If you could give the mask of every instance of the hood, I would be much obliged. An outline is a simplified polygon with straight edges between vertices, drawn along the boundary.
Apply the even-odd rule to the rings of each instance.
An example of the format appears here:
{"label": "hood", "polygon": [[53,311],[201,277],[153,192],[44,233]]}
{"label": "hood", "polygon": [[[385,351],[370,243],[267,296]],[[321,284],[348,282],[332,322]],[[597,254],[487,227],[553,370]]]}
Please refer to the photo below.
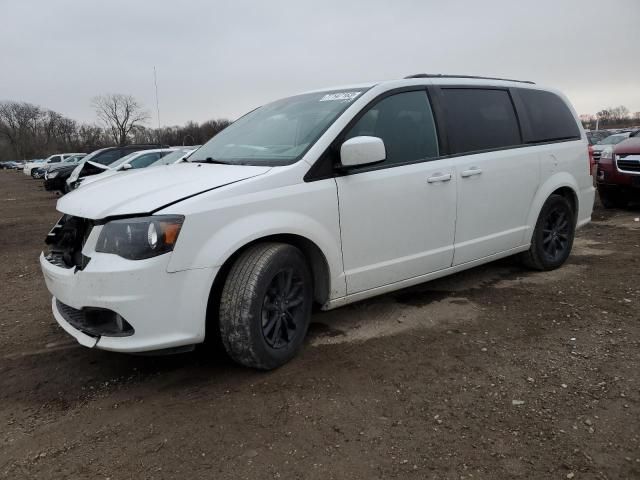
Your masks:
{"label": "hood", "polygon": [[97,220],[114,216],[151,213],[165,206],[207,191],[266,173],[272,168],[270,167],[190,163],[183,163],[159,168],[141,169],[137,171],[117,174],[86,185],[62,197],[57,204],[58,211],[75,216]]}
{"label": "hood", "polygon": [[48,172],[53,173],[51,172],[57,171],[62,173],[67,171],[70,172],[78,165],[76,164],[60,163],[58,164],[48,164],[47,169],[48,167]]}
{"label": "hood", "polygon": [[[92,183],[108,178],[121,173],[126,173],[121,171],[113,170],[106,170],[101,173],[94,175],[83,177],[77,188],[80,188]],[[134,173],[133,171],[129,173]]]}
{"label": "hood", "polygon": [[623,141],[616,145],[614,150],[615,154],[640,154],[640,137],[632,137]]}

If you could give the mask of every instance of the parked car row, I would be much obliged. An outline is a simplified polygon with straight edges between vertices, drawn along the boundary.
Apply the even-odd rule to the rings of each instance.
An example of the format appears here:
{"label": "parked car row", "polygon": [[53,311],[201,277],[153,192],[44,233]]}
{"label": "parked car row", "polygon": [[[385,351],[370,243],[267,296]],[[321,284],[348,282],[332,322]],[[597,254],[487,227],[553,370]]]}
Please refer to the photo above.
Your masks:
{"label": "parked car row", "polygon": [[23,174],[28,175],[34,176],[33,171],[36,169],[40,169],[41,171],[45,171],[51,166],[57,164],[66,162],[76,158],[82,158],[87,154],[81,153],[65,153],[63,154],[54,154],[43,160],[38,160],[26,162],[23,167]]}
{"label": "parked car row", "polygon": [[18,161],[2,161],[4,162],[0,162],[0,169],[13,170],[22,170],[24,166],[24,162]]}
{"label": "parked car row", "polygon": [[39,159],[22,162],[8,161],[0,163],[0,168],[7,169],[19,170],[35,179],[44,179],[44,185],[46,190],[66,193],[88,183],[92,183],[131,170],[136,170],[153,166],[167,165],[184,161],[189,154],[199,146],[168,147],[157,144],[139,144],[120,147],[109,147],[97,150],[90,154],[76,153],[55,154],[45,159]]}
{"label": "parked car row", "polygon": [[640,130],[630,133],[613,135],[617,137],[609,146],[601,151],[601,155],[597,160],[597,172],[596,179],[599,195],[604,208],[624,208],[631,202],[640,202]]}

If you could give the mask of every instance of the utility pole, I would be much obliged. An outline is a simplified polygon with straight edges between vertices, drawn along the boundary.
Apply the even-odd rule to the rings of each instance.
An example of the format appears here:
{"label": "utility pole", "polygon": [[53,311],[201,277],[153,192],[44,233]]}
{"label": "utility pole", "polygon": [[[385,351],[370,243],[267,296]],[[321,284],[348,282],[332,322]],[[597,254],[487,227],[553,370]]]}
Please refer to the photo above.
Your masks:
{"label": "utility pole", "polygon": [[154,65],[153,69],[154,77],[155,93],[156,105],[158,136],[158,142],[161,143],[160,132],[160,118],[159,105],[158,92],[157,77],[156,68]]}

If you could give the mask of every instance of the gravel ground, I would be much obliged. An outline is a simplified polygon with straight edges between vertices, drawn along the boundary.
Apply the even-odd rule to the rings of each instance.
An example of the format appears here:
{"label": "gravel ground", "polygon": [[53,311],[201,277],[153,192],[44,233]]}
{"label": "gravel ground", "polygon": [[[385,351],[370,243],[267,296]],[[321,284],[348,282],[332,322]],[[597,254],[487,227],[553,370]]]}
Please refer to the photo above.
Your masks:
{"label": "gravel ground", "polygon": [[54,195],[44,191],[40,182],[14,172],[0,171],[0,225],[4,234],[0,254],[0,289],[4,307],[0,312],[0,478],[221,479],[287,478],[336,479],[358,478],[475,479],[619,479],[640,478],[640,230],[640,209],[594,212],[594,222],[580,231],[569,263],[554,272],[533,274],[509,259],[403,291],[313,316],[310,337],[300,356],[278,371],[262,373],[237,367],[215,352],[204,351],[165,357],[143,357],[89,350],[75,344],[55,323],[37,261],[46,234],[57,218]]}

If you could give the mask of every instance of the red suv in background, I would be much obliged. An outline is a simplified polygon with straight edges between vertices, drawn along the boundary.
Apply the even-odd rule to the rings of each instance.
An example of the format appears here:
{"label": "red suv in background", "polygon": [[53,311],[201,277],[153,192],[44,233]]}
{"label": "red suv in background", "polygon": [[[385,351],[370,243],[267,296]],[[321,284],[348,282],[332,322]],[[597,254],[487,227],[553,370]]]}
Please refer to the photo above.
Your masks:
{"label": "red suv in background", "polygon": [[631,201],[640,201],[640,129],[631,134],[629,138],[618,144],[602,151],[597,168],[597,187],[602,204],[605,208],[624,207]]}

